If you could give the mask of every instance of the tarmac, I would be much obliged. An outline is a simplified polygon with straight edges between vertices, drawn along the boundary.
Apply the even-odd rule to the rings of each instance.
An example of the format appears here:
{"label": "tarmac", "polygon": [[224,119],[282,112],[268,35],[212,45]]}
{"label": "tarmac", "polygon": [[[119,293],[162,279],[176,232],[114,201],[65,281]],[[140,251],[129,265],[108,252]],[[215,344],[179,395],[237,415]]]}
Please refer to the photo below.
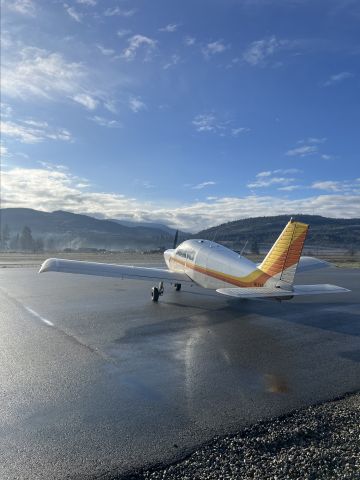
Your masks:
{"label": "tarmac", "polygon": [[239,301],[196,287],[184,286],[180,293],[168,288],[158,304],[151,303],[151,283],[53,273],[38,275],[35,268],[1,268],[0,276],[0,479],[17,479],[112,478],[157,464],[177,461],[216,436],[229,435],[253,424],[280,416],[298,409],[360,390],[360,272],[356,269],[325,269],[315,274],[297,275],[297,283],[331,283],[351,289],[350,293],[298,298],[280,303],[272,301]]}

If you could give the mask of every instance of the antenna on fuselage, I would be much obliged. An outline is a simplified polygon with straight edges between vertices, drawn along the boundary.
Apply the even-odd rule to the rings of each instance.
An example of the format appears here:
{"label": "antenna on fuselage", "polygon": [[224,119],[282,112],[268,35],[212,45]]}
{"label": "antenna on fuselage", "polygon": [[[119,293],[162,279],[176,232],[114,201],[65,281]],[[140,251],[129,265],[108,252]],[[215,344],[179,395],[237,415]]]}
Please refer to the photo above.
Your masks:
{"label": "antenna on fuselage", "polygon": [[243,253],[248,243],[248,241],[247,239],[239,255],[242,256]]}

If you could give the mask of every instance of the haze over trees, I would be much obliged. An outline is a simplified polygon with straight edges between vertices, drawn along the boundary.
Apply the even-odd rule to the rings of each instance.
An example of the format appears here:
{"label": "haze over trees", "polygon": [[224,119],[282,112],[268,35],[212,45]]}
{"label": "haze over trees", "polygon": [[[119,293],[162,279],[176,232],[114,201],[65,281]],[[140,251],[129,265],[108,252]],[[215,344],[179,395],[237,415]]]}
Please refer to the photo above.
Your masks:
{"label": "haze over trees", "polygon": [[[30,209],[14,209],[1,209],[0,247],[2,251],[8,250],[29,252],[71,250],[136,250],[140,251],[156,249],[162,251],[166,248],[172,248],[176,231],[162,224],[138,224],[125,221],[126,225],[121,224],[121,220],[101,220],[89,216],[60,211],[52,212],[42,212]],[[179,232],[179,243],[188,238],[203,238],[215,241],[235,250],[256,255],[265,251],[272,245],[290,218],[290,214],[280,216],[249,218],[226,223],[194,234]],[[294,215],[295,219],[309,224],[310,228],[305,247],[315,253],[321,248],[339,249],[354,254],[360,250],[360,219],[340,219],[311,215]]]}

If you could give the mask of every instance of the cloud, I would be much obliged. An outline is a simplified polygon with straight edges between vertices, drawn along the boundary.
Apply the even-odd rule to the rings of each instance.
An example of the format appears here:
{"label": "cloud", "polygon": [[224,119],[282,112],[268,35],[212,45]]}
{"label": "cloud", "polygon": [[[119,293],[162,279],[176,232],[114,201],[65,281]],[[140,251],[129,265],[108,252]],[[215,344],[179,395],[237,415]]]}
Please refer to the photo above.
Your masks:
{"label": "cloud", "polygon": [[115,120],[111,119],[107,119],[103,117],[99,116],[94,116],[89,118],[100,126],[110,128],[121,128],[122,126],[123,125],[119,122]]}
{"label": "cloud", "polygon": [[295,178],[290,177],[286,177],[286,175],[293,175],[298,174],[303,172],[300,169],[292,168],[289,169],[278,169],[267,171],[262,171],[257,174],[255,181],[247,185],[248,188],[264,188],[276,185],[280,185],[284,186],[277,189],[282,190],[286,190],[290,191],[295,189],[295,186],[287,185],[295,181]]}
{"label": "cloud", "polygon": [[88,6],[96,6],[97,2],[96,0],[76,0],[76,1],[78,4],[82,4]]}
{"label": "cloud", "polygon": [[195,37],[187,36],[184,39],[184,45],[189,47],[195,45],[196,41]]}
{"label": "cloud", "polygon": [[180,61],[180,56],[176,54],[174,54],[171,56],[171,60],[163,66],[163,69],[166,70],[172,67],[173,66],[177,65]]}
{"label": "cloud", "polygon": [[202,52],[206,58],[209,58],[214,55],[222,53],[231,47],[229,46],[231,45],[225,45],[223,41],[224,40],[216,40],[218,41],[211,42],[207,44],[202,48]]}
{"label": "cloud", "polygon": [[208,114],[202,114],[196,115],[192,122],[193,126],[195,127],[198,132],[211,132],[216,130],[217,128],[216,118],[214,114],[210,113],[206,113]]}
{"label": "cloud", "polygon": [[25,120],[16,122],[10,121],[1,121],[1,131],[3,136],[11,138],[21,142],[22,143],[33,144],[42,142],[48,139],[54,140],[69,141],[73,140],[72,136],[68,130],[61,128],[54,128],[49,126],[47,122],[41,122],[33,120]]}
{"label": "cloud", "polygon": [[152,53],[156,47],[157,41],[145,36],[137,34],[131,37],[128,41],[128,47],[122,52],[122,57],[128,60],[133,60],[137,54],[138,50],[141,48],[143,48],[145,52],[145,59],[148,60],[150,59]]}
{"label": "cloud", "polygon": [[327,81],[323,83],[324,88],[325,87],[328,87],[336,85],[342,82],[347,79],[354,77],[354,76],[355,75],[350,72],[345,71],[337,74],[332,75]]}
{"label": "cloud", "polygon": [[7,9],[21,14],[30,16],[34,16],[36,11],[34,2],[31,0],[10,0],[12,1],[5,2],[1,2],[1,7],[5,6]]}
{"label": "cloud", "polygon": [[205,181],[193,186],[192,188],[195,189],[202,189],[208,186],[216,185],[216,182],[214,181]]}
{"label": "cloud", "polygon": [[172,33],[176,32],[179,26],[178,24],[169,24],[162,28],[159,28],[159,31],[162,32]]}
{"label": "cloud", "polygon": [[129,108],[134,112],[132,113],[137,113],[141,111],[142,110],[146,110],[147,107],[145,103],[138,97],[131,96],[129,100]]}
{"label": "cloud", "polygon": [[298,147],[291,149],[286,152],[286,155],[291,156],[298,156],[303,157],[317,153],[318,153],[318,147],[314,145],[303,145],[305,146]]}
{"label": "cloud", "polygon": [[130,34],[131,32],[131,30],[129,29],[121,29],[117,30],[117,35],[121,38]]}
{"label": "cloud", "polygon": [[345,195],[336,193],[292,199],[280,195],[270,196],[251,195],[240,197],[223,197],[201,202],[171,204],[171,209],[168,202],[161,203],[141,202],[133,198],[129,198],[119,193],[109,193],[84,190],[79,184],[90,184],[86,179],[75,177],[68,171],[54,168],[12,168],[3,170],[2,193],[6,207],[24,207],[50,211],[59,209],[108,218],[120,218],[126,216],[130,219],[165,223],[184,230],[195,231],[222,223],[248,217],[298,213],[323,215],[331,217],[360,218],[360,194]]}
{"label": "cloud", "polygon": [[270,57],[272,57],[282,49],[289,45],[286,40],[279,40],[274,36],[270,36],[272,37],[254,41],[250,45],[243,54],[244,61],[252,66],[265,66]]}
{"label": "cloud", "polygon": [[279,187],[278,190],[283,191],[293,191],[301,188],[301,186],[299,185],[290,185],[283,187]]}
{"label": "cloud", "polygon": [[102,45],[98,44],[96,46],[103,55],[107,56],[111,56],[115,54],[115,50],[103,47]]}
{"label": "cloud", "polygon": [[337,192],[342,190],[340,181],[320,181],[318,182],[314,182],[311,187],[312,188],[317,189]]}
{"label": "cloud", "polygon": [[247,185],[250,188],[262,188],[271,186],[275,184],[278,185],[286,185],[296,180],[294,178],[280,177],[262,177],[254,182]]}
{"label": "cloud", "polygon": [[119,8],[121,7],[115,6],[117,7],[106,9],[104,13],[105,16],[115,16],[130,17],[134,15],[137,11],[137,9],[132,9],[126,10]]}
{"label": "cloud", "polygon": [[233,127],[230,121],[220,121],[213,112],[196,115],[192,121],[192,124],[198,132],[209,132],[216,133],[221,136],[230,135],[236,137],[244,133],[250,132],[250,129],[246,127]]}
{"label": "cloud", "polygon": [[239,127],[237,128],[232,128],[231,130],[231,134],[236,137],[244,133],[250,132],[250,129],[246,127]]}
{"label": "cloud", "polygon": [[98,105],[98,101],[89,95],[87,94],[78,94],[73,97],[74,101],[82,105],[89,110],[95,110]]}
{"label": "cloud", "polygon": [[74,7],[71,7],[66,4],[64,4],[64,7],[70,17],[77,22],[80,23],[82,22],[82,14],[76,11]]}
{"label": "cloud", "polygon": [[78,63],[71,63],[66,61],[62,54],[56,53],[52,53],[46,50],[33,47],[24,47],[18,52],[12,52],[6,55],[6,60],[3,66],[3,72],[1,78],[2,94],[11,97],[26,100],[30,100],[34,97],[48,99],[54,98],[54,96],[71,96],[78,91],[82,82],[86,77],[86,72],[82,64]]}

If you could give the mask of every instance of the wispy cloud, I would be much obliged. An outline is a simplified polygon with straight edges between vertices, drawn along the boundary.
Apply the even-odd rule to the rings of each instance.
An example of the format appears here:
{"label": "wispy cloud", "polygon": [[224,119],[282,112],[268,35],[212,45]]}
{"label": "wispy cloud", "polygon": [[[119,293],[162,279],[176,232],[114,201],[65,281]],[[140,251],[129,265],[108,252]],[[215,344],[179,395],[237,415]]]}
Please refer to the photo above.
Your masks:
{"label": "wispy cloud", "polygon": [[115,6],[117,7],[106,9],[104,13],[105,16],[115,16],[130,17],[134,15],[137,11],[137,9],[130,9],[126,10],[119,8],[121,7]]}
{"label": "wispy cloud", "polygon": [[25,15],[32,16],[34,16],[36,11],[35,4],[32,0],[14,0],[6,2],[1,2],[1,7],[5,7],[9,10]]}
{"label": "wispy cloud", "polygon": [[186,36],[184,39],[184,45],[188,47],[195,45],[196,41],[196,38],[191,36]]}
{"label": "wispy cloud", "polygon": [[107,56],[111,56],[115,54],[115,50],[114,50],[110,48],[106,48],[99,44],[96,45],[96,46],[103,55]]}
{"label": "wispy cloud", "polygon": [[221,39],[216,41],[208,43],[202,48],[202,52],[203,54],[206,58],[210,58],[211,56],[225,52],[226,50],[230,48],[230,45],[225,44],[223,40]]}
{"label": "wispy cloud", "polygon": [[82,105],[89,110],[93,110],[97,108],[98,102],[96,99],[91,96],[87,94],[78,94],[73,97],[74,101]]}
{"label": "wispy cloud", "polygon": [[116,31],[118,37],[119,36],[121,38],[127,36],[131,34],[131,30],[129,29],[120,29]]}
{"label": "wispy cloud", "polygon": [[236,128],[232,128],[231,130],[231,134],[236,137],[242,134],[247,133],[251,131],[250,128],[244,127],[240,127]]}
{"label": "wispy cloud", "polygon": [[97,2],[96,0],[76,0],[76,1],[78,4],[82,4],[88,6],[96,6]]}
{"label": "wispy cloud", "polygon": [[172,33],[176,32],[179,26],[178,24],[169,24],[164,27],[158,29],[160,30],[158,31],[163,32]]}
{"label": "wispy cloud", "polygon": [[141,111],[142,110],[146,110],[147,108],[146,104],[140,99],[140,97],[131,96],[129,100],[129,108],[135,113],[137,113]]}
{"label": "wispy cloud", "polygon": [[272,57],[281,50],[285,48],[288,44],[287,40],[279,40],[274,36],[255,41],[250,44],[243,54],[243,60],[252,66],[265,66],[270,58]]}
{"label": "wispy cloud", "polygon": [[286,176],[289,175],[296,175],[302,173],[302,171],[293,167],[288,169],[279,169],[264,171],[259,172],[256,176],[256,180],[252,182],[247,185],[248,188],[264,188],[279,185],[283,186],[281,189],[290,191],[295,189],[295,186],[288,186],[295,181],[295,178]]}
{"label": "wispy cloud", "polygon": [[191,187],[194,189],[199,190],[209,186],[216,185],[216,182],[214,181],[206,181],[202,182]]}
{"label": "wispy cloud", "polygon": [[70,6],[66,4],[64,4],[64,7],[69,16],[74,20],[79,23],[83,22],[82,21],[82,14],[78,12],[75,8]]}
{"label": "wispy cloud", "polygon": [[337,74],[331,75],[328,80],[323,83],[324,88],[325,87],[328,87],[336,85],[342,82],[347,79],[354,77],[354,76],[355,75],[350,72],[345,71]]}
{"label": "wispy cloud", "polygon": [[163,66],[163,69],[166,70],[172,67],[177,65],[180,61],[180,56],[176,54],[173,54],[171,57],[170,61]]}
{"label": "wispy cloud", "polygon": [[261,178],[260,178],[254,182],[247,185],[250,188],[262,188],[271,186],[276,185],[286,185],[296,180],[294,178],[282,177],[263,177]]}
{"label": "wispy cloud", "polygon": [[314,145],[302,145],[304,146],[294,148],[287,151],[285,155],[292,156],[298,156],[303,157],[307,156],[312,155],[318,152],[318,147]]}
{"label": "wispy cloud", "polygon": [[53,128],[46,122],[41,122],[29,119],[31,120],[15,121],[1,121],[1,127],[2,135],[16,140],[22,143],[33,144],[42,142],[48,139],[66,141],[72,141],[72,136],[68,130],[61,128]]}
{"label": "wispy cloud", "polygon": [[145,60],[149,60],[151,57],[151,55],[155,49],[157,44],[157,41],[146,36],[137,34],[131,37],[128,41],[128,46],[123,52],[121,56],[127,60],[133,60],[136,56],[139,49],[142,48],[145,53]]}
{"label": "wispy cloud", "polygon": [[220,121],[213,112],[196,115],[192,121],[192,124],[197,132],[210,132],[215,133],[221,136],[230,135],[236,137],[242,134],[250,132],[250,129],[246,127],[234,127],[230,121]]}
{"label": "wispy cloud", "polygon": [[122,125],[119,121],[111,119],[109,119],[99,116],[94,116],[89,118],[100,126],[110,128],[120,128],[123,126]]}

